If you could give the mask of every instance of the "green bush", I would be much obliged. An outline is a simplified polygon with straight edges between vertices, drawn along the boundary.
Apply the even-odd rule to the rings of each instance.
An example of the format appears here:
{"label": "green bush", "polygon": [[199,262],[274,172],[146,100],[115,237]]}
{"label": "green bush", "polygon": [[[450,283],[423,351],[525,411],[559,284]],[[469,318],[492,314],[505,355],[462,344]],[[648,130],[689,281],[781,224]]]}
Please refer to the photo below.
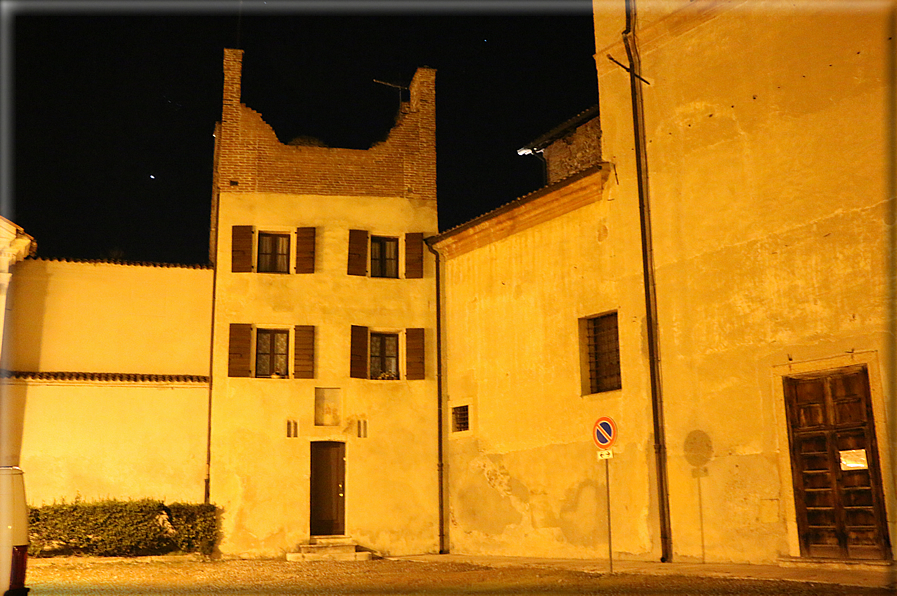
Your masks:
{"label": "green bush", "polygon": [[175,552],[213,554],[218,538],[218,511],[215,505],[174,503],[167,506],[161,501],[149,499],[130,501],[104,500],[93,502],[83,502],[77,499],[74,503],[62,503],[29,508],[29,533],[31,545],[28,552],[32,556],[44,556],[76,554],[98,556],[130,556],[157,555]]}

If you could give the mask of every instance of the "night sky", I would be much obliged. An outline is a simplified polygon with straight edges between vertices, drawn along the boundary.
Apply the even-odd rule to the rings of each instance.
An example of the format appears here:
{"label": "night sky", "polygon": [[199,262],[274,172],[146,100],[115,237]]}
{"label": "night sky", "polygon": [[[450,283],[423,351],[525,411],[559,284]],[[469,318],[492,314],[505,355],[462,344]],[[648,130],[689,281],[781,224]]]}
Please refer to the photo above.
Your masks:
{"label": "night sky", "polygon": [[[399,107],[399,90],[373,80],[407,85],[418,65],[437,68],[437,153],[440,230],[446,230],[542,186],[541,160],[532,156],[518,156],[516,150],[597,102],[591,1],[447,3],[282,3],[245,0],[241,3],[21,3],[14,11],[4,10],[4,32],[12,57],[2,80],[12,107],[4,132],[5,148],[11,149],[13,178],[4,175],[3,213],[36,239],[39,257],[198,263],[208,262],[208,234],[212,185],[213,128],[221,115],[223,47],[243,48],[243,103],[261,113],[283,143],[301,135],[316,137],[330,146],[364,149],[387,136]],[[338,13],[311,12],[320,6],[343,7]],[[491,8],[471,13],[472,6]]]}

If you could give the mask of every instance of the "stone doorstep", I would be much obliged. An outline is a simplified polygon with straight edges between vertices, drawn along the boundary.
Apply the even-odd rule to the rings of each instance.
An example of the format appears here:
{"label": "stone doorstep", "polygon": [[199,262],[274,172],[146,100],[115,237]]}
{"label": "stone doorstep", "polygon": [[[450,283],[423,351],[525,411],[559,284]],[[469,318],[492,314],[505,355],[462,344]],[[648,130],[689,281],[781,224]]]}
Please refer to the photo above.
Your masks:
{"label": "stone doorstep", "polygon": [[371,553],[358,550],[356,545],[350,536],[314,536],[309,539],[309,544],[302,544],[298,546],[298,552],[286,553],[286,561],[363,561],[371,559]]}

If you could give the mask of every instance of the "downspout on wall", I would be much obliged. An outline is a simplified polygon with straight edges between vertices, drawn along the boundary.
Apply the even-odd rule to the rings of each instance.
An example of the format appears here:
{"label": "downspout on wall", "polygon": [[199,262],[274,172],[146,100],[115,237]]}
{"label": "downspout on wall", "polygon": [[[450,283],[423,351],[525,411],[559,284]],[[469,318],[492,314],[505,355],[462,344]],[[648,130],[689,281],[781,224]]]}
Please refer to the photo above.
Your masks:
{"label": "downspout on wall", "polygon": [[435,258],[436,310],[437,389],[437,463],[438,485],[438,509],[439,521],[438,525],[439,539],[439,554],[445,554],[449,552],[447,541],[446,499],[445,495],[446,487],[444,467],[444,429],[442,357],[442,313],[441,298],[442,294],[441,279],[441,261],[439,253],[432,247],[431,242],[432,238],[427,238],[424,243]]}
{"label": "downspout on wall", "polygon": [[625,0],[626,14],[626,26],[622,36],[628,59],[632,107],[641,236],[647,331],[655,458],[658,494],[658,509],[662,551],[661,562],[672,562],[672,543],[669,504],[669,496],[661,372],[658,337],[656,290],[648,185],[647,152],[641,81],[640,62],[635,31],[637,18],[635,0]]}

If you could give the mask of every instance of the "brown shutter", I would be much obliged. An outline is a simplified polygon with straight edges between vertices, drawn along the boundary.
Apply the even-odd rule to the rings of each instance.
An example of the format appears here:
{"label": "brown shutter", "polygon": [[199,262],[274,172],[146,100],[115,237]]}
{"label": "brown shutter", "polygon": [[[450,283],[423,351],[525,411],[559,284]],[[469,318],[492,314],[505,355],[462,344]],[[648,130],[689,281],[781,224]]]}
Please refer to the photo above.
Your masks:
{"label": "brown shutter", "polygon": [[349,230],[348,275],[367,276],[367,260],[368,232],[364,230]]}
{"label": "brown shutter", "polygon": [[252,242],[253,226],[240,225],[232,227],[232,272],[252,272]]}
{"label": "brown shutter", "polygon": [[228,372],[228,377],[247,377],[251,376],[250,364],[251,354],[251,330],[252,326],[249,324],[240,324],[230,323],[229,340],[229,349]]}
{"label": "brown shutter", "polygon": [[407,233],[405,236],[405,278],[423,278],[423,233]]}
{"label": "brown shutter", "polygon": [[314,273],[315,269],[315,238],[316,228],[312,227],[305,227],[303,228],[297,228],[296,255],[296,273]]}
{"label": "brown shutter", "polygon": [[425,333],[423,328],[410,328],[406,330],[406,379],[411,380],[420,380],[425,378],[425,346],[424,339]]}
{"label": "brown shutter", "polygon": [[301,379],[314,379],[315,330],[315,327],[308,325],[295,326],[294,349],[294,378]]}
{"label": "brown shutter", "polygon": [[369,336],[367,327],[352,325],[351,330],[350,363],[350,377],[363,379],[368,378],[368,344]]}

